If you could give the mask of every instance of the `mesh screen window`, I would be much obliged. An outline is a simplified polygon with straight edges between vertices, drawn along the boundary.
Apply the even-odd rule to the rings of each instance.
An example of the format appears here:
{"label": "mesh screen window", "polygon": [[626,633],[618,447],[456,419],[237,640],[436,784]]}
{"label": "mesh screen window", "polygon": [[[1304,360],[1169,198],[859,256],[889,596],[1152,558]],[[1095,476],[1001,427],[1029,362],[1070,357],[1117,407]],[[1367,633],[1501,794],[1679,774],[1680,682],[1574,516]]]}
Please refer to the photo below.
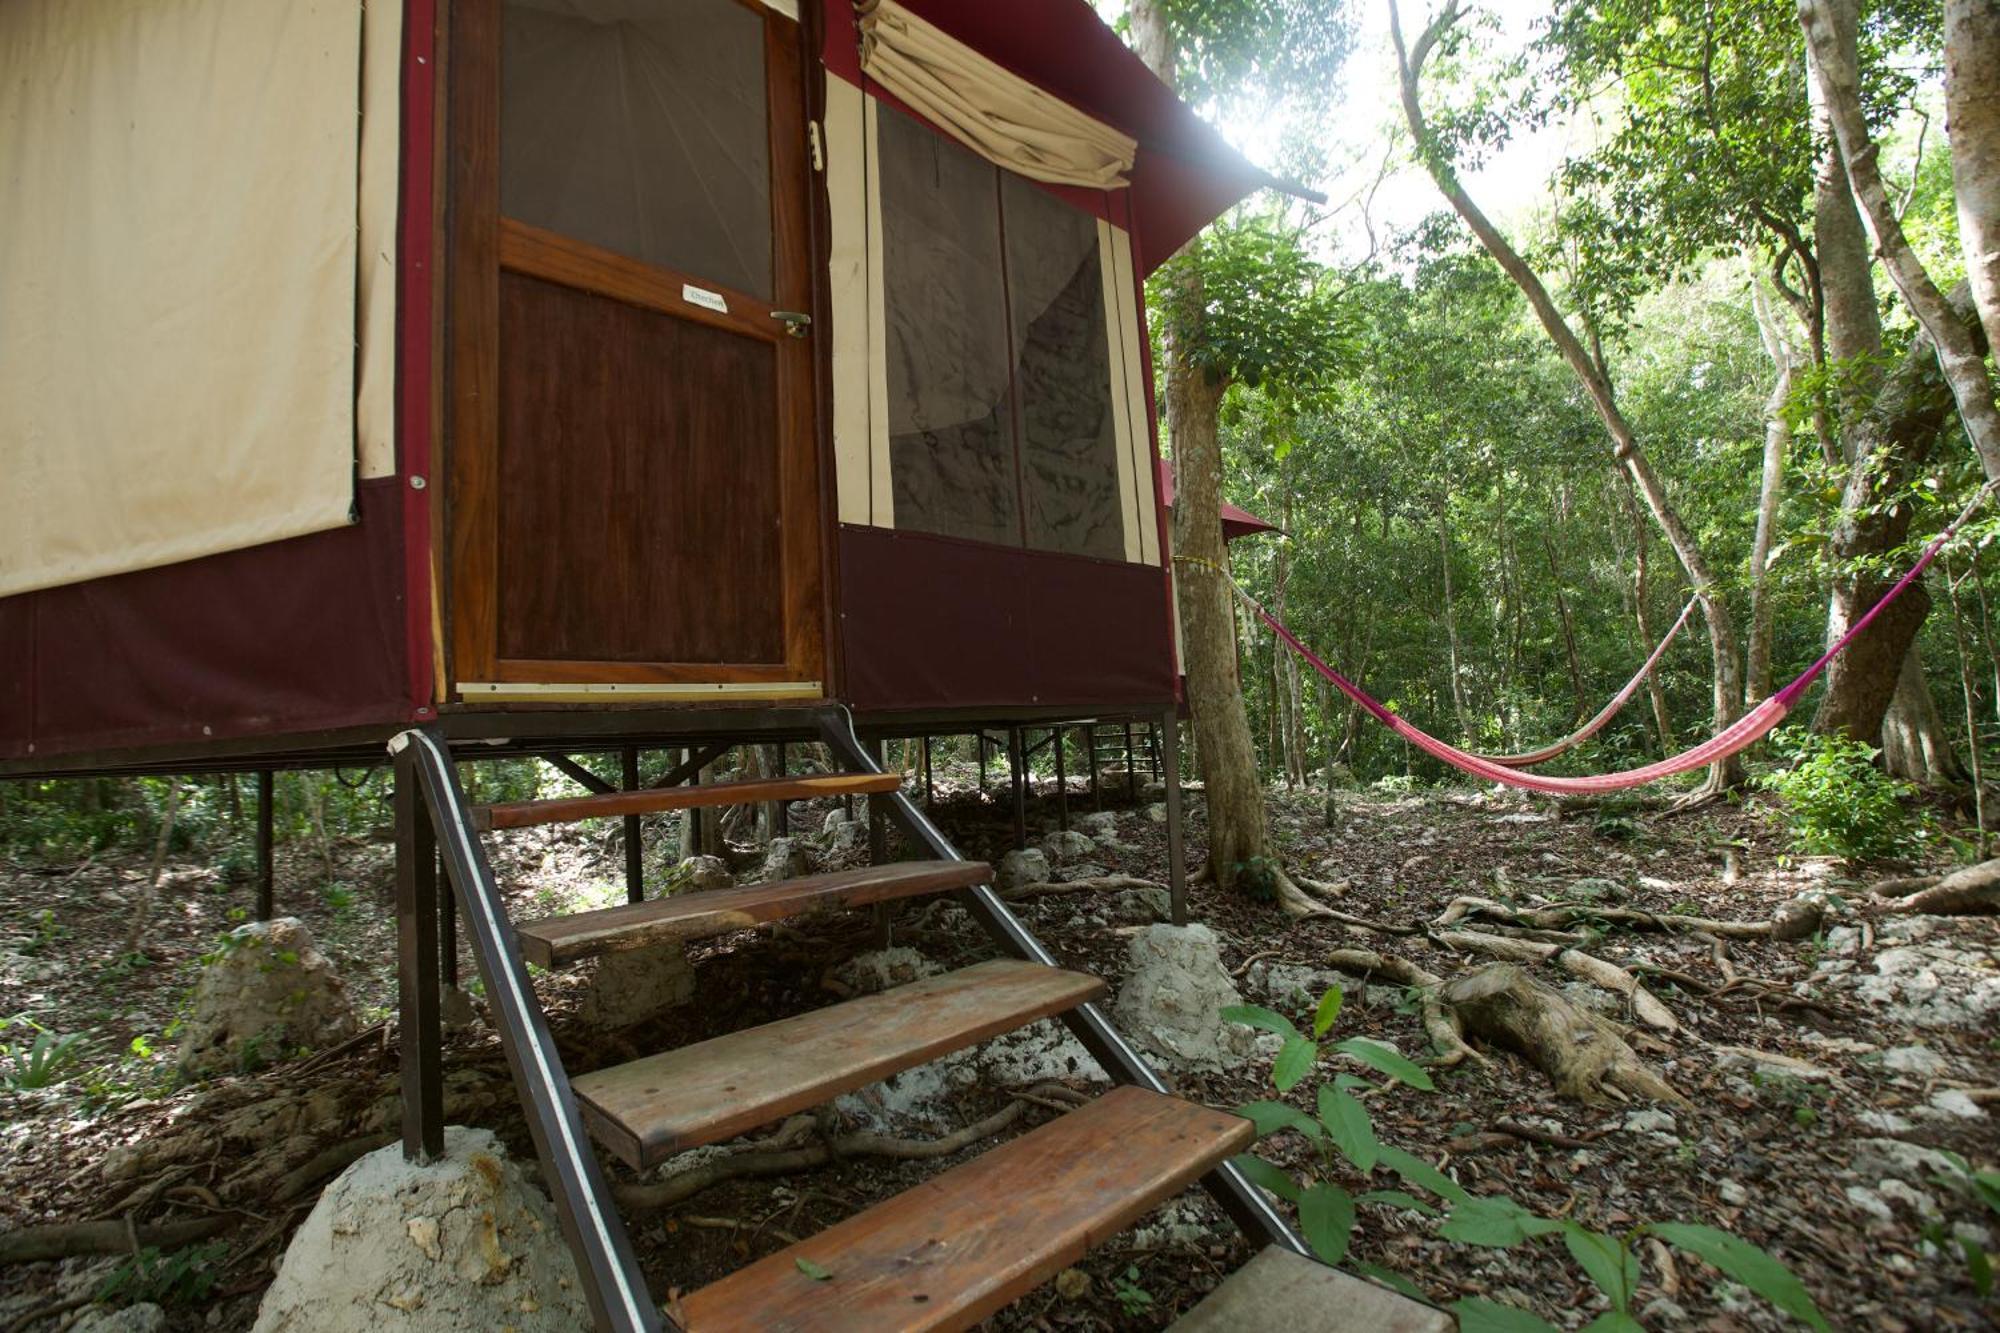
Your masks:
{"label": "mesh screen window", "polygon": [[890,462],[897,527],[1063,553],[1123,560],[1125,549],[1102,272],[1095,219],[885,106],[879,119],[879,172],[883,240]]}

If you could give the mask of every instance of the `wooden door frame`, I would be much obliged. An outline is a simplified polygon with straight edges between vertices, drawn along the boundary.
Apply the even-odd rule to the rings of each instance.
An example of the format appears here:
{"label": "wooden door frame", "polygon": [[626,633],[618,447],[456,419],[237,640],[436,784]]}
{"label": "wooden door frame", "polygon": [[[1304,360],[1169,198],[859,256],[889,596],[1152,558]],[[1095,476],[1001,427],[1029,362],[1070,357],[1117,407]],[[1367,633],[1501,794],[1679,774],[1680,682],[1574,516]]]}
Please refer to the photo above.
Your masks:
{"label": "wooden door frame", "polygon": [[[801,306],[814,315],[813,335],[799,344],[741,317],[714,315],[668,296],[667,271],[502,218],[499,212],[501,0],[450,0],[445,61],[444,398],[441,575],[449,694],[486,701],[626,701],[632,698],[796,698],[828,695],[828,644],[833,640],[826,504],[832,482],[826,461],[825,282],[820,217],[824,187],[809,157],[808,126],[818,120],[812,72],[819,66],[810,26],[753,0],[734,0],[765,20],[767,98],[788,115],[770,117],[774,305],[789,291],[806,294]],[[500,276],[502,267],[772,342],[781,361],[778,381],[780,523],[784,662],[704,664],[502,659],[498,654],[500,328]],[[763,303],[743,295],[737,308]]]}

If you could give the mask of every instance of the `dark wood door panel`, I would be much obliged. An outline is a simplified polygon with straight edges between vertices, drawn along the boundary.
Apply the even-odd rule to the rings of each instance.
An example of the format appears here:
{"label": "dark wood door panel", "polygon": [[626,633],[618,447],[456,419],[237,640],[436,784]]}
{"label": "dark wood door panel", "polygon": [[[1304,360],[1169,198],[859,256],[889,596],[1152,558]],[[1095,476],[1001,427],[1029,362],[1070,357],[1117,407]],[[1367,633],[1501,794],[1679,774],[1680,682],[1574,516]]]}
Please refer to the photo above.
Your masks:
{"label": "dark wood door panel", "polygon": [[784,663],[786,656],[776,346],[514,272],[500,277],[498,638],[500,658],[669,663]]}

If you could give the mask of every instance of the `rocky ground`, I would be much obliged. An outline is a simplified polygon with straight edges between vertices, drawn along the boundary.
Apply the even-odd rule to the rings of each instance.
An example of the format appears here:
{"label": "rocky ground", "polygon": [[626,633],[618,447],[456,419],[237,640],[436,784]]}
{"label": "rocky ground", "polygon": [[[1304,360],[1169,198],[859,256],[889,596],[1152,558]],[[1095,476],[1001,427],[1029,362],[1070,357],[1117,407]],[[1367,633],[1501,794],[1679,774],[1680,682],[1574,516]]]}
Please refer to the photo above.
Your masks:
{"label": "rocky ground", "polygon": [[[1957,1240],[1992,1249],[2000,1225],[1950,1156],[1989,1168],[1999,1156],[2000,1058],[1991,1017],[2000,1007],[2000,934],[1992,917],[1930,918],[1881,911],[1864,888],[1895,869],[1787,857],[1780,823],[1762,800],[1673,814],[1636,807],[1579,809],[1465,791],[1274,795],[1278,841],[1289,865],[1328,886],[1341,919],[1289,920],[1273,906],[1194,887],[1192,915],[1212,931],[1221,966],[1201,984],[1306,1020],[1329,984],[1348,993],[1334,1036],[1367,1035],[1416,1058],[1430,1054],[1417,996],[1328,966],[1337,950],[1375,949],[1447,979],[1487,963],[1450,932],[1499,933],[1462,903],[1448,930],[1431,924],[1464,897],[1518,909],[1559,899],[1675,917],[1758,923],[1810,890],[1826,919],[1792,944],[1628,924],[1591,933],[1585,952],[1640,975],[1677,1030],[1643,1030],[1626,999],[1544,963],[1530,974],[1633,1032],[1634,1048],[1686,1101],[1678,1105],[1563,1100],[1543,1073],[1511,1053],[1437,1072],[1434,1093],[1393,1084],[1365,1097],[1380,1139],[1442,1166],[1465,1187],[1607,1231],[1669,1219],[1722,1225],[1784,1259],[1838,1328],[1981,1328],[1990,1322]],[[110,1278],[115,1302],[162,1301],[165,1328],[248,1328],[288,1237],[332,1173],[395,1130],[394,931],[387,847],[341,843],[331,879],[316,849],[281,855],[280,909],[299,917],[343,981],[357,1027],[342,1045],[300,1058],[270,1049],[192,1084],[175,1075],[201,965],[250,904],[250,890],[200,865],[170,863],[141,956],[119,956],[124,924],[148,871],[143,850],[72,866],[0,867],[0,1015],[26,1014],[56,1034],[84,1034],[52,1087],[1,1092],[0,1230],[84,1219],[200,1230],[188,1261],[71,1260],[0,1267],[0,1328],[107,1327],[86,1300]],[[775,1174],[733,1175],[770,1142],[699,1150],[642,1180],[614,1170],[655,1293],[690,1289],[972,1155],[976,1146],[940,1158],[924,1145],[976,1125],[1018,1134],[1095,1087],[1094,1066],[1055,1026],[1045,1026],[841,1099],[833,1116],[776,1130],[786,1150],[868,1134],[892,1155],[868,1153]],[[956,906],[899,908],[886,958],[866,916],[832,917],[702,942],[665,1015],[625,1027],[587,974],[537,977],[573,1071],[775,1018],[993,952]],[[1025,896],[1017,909],[1062,960],[1108,979],[1135,1036],[1158,1047],[1182,1093],[1225,1107],[1271,1096],[1271,1047],[1239,1029],[1200,1036],[1134,1006],[1164,895],[1112,877],[1165,882],[1163,813],[1142,794],[1093,813],[1088,796],[1071,797],[1073,836],[1049,841],[1049,881],[1112,880],[1111,887]],[[991,1323],[1000,1329],[1160,1329],[1249,1255],[1229,1225],[1198,1190],[1160,1210]],[[1482,1294],[1576,1328],[1604,1306],[1555,1238],[1501,1251],[1447,1243],[1420,1211],[1363,1204],[1353,1258],[1396,1272],[1438,1302]],[[521,917],[617,901],[620,856],[610,828],[509,834],[496,859]],[[1648,1328],[1778,1328],[1783,1318],[1694,1260],[1641,1245],[1641,1318]],[[518,1156],[530,1152],[494,1040],[477,1020],[451,1037],[450,1116],[494,1129]],[[1004,805],[957,773],[940,787],[940,819],[969,853],[999,859],[1012,837]],[[859,861],[866,843],[821,806],[800,809],[798,854],[824,869]],[[1287,1168],[1312,1168],[1301,1140],[1281,1132],[1259,1150]],[[1354,1191],[1395,1185],[1339,1165],[1319,1169]],[[1046,783],[1030,813],[1038,846],[1055,828]],[[1330,1058],[1291,1097],[1300,1107],[1341,1065]],[[754,877],[763,852],[744,848],[732,870]],[[697,1168],[721,1181],[688,1194]],[[1203,840],[1195,801],[1189,853]],[[17,1023],[0,1043],[27,1045]]]}

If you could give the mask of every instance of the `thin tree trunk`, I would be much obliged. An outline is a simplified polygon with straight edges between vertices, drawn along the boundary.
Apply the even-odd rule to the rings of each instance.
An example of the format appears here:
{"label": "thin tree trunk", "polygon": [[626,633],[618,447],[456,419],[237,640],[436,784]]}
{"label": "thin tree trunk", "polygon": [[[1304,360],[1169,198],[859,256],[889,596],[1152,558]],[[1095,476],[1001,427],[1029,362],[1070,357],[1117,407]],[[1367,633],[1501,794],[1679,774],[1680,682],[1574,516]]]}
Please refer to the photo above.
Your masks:
{"label": "thin tree trunk", "polygon": [[[1812,69],[1845,163],[1850,187],[1861,208],[1876,249],[1899,292],[1935,347],[1967,432],[1989,479],[2000,479],[2000,413],[1982,352],[1928,275],[1903,231],[1880,174],[1878,148],[1868,132],[1860,99],[1856,40],[1857,0],[1799,0],[1800,21],[1813,56]],[[1968,71],[1992,96],[1993,70]]]}
{"label": "thin tree trunk", "polygon": [[1753,263],[1751,293],[1753,310],[1764,347],[1773,367],[1773,383],[1765,404],[1765,436],[1757,514],[1749,571],[1751,590],[1750,628],[1746,656],[1745,705],[1760,703],[1771,691],[1771,660],[1775,615],[1769,575],[1785,467],[1791,443],[1791,430],[1786,417],[1796,368],[1796,356],[1783,331]]}
{"label": "thin tree trunk", "polygon": [[[1650,612],[1651,581],[1650,577],[1649,532],[1627,477],[1620,474],[1614,482],[1618,487],[1618,501],[1626,515],[1634,536],[1634,616],[1638,631],[1640,653],[1650,655],[1657,643],[1652,626]],[[1648,675],[1646,685],[1650,706],[1663,756],[1671,755],[1676,747],[1665,693],[1657,669]]]}
{"label": "thin tree trunk", "polygon": [[1462,684],[1462,669],[1456,621],[1448,511],[1448,495],[1441,495],[1438,505],[1438,523],[1442,571],[1443,611],[1448,643],[1449,686],[1462,743],[1472,743],[1474,731]]}
{"label": "thin tree trunk", "polygon": [[2000,346],[2000,0],[1944,0],[1946,110],[1958,220],[1968,280],[1989,347]]}
{"label": "thin tree trunk", "polygon": [[1918,645],[1912,643],[1901,664],[1893,701],[1884,718],[1881,732],[1883,764],[1888,773],[1926,787],[1959,786],[1967,776],[1947,735],[1926,678]]}
{"label": "thin tree trunk", "polygon": [[1574,700],[1573,723],[1580,722],[1587,716],[1588,704],[1579,650],[1572,617],[1562,588],[1563,580],[1552,539],[1545,532],[1544,540],[1545,553],[1565,646],[1566,656]]}
{"label": "thin tree trunk", "polygon": [[[1420,104],[1419,83],[1423,65],[1435,44],[1460,17],[1459,0],[1449,0],[1412,47],[1405,47],[1396,0],[1390,0],[1391,34],[1398,60],[1401,101],[1416,149],[1439,188],[1484,247],[1526,296],[1537,317],[1591,400],[1613,444],[1613,456],[1627,470],[1701,600],[1713,658],[1713,721],[1718,732],[1738,720],[1742,706],[1741,662],[1734,625],[1721,586],[1637,442],[1636,436],[1617,404],[1610,382],[1557,308],[1543,282],[1466,193],[1451,166],[1435,151]],[[1740,757],[1732,757],[1711,767],[1708,793],[1735,786],[1743,777]]]}

